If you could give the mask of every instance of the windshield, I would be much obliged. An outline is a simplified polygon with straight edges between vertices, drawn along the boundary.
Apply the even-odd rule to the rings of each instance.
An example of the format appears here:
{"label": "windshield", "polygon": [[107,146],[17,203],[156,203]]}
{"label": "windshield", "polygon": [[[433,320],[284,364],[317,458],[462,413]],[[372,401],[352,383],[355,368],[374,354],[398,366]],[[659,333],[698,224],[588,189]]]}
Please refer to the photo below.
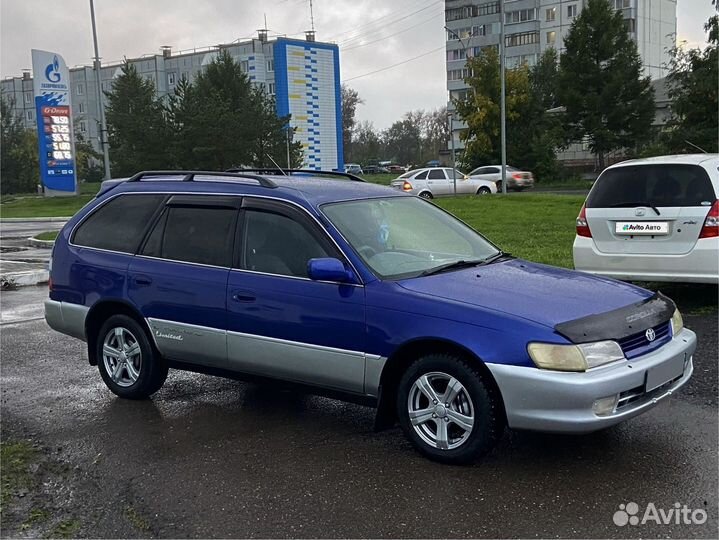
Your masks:
{"label": "windshield", "polygon": [[389,197],[325,204],[322,208],[323,212],[348,241],[362,259],[378,277],[391,279],[415,277],[442,266],[462,261],[482,261],[497,255],[500,251],[475,231],[454,217],[428,202],[416,197]]}

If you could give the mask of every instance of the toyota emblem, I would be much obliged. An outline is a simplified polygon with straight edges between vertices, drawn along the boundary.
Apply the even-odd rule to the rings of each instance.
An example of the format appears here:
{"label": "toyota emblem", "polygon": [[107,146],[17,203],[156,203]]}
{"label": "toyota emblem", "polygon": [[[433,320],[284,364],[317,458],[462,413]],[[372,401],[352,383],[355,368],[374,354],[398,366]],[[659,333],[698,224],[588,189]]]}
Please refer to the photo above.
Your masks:
{"label": "toyota emblem", "polygon": [[656,336],[655,331],[651,328],[650,328],[646,330],[645,335],[648,341],[651,342],[655,340]]}

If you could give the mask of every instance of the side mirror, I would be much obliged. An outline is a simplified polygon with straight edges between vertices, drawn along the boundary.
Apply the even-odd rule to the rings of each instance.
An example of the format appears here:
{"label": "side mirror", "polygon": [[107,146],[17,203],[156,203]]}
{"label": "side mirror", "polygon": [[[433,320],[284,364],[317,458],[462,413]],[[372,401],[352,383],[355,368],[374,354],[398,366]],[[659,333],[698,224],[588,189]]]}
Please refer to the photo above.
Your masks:
{"label": "side mirror", "polygon": [[308,277],[313,280],[323,281],[347,282],[352,280],[352,273],[346,269],[343,263],[339,260],[335,258],[313,258],[308,261]]}

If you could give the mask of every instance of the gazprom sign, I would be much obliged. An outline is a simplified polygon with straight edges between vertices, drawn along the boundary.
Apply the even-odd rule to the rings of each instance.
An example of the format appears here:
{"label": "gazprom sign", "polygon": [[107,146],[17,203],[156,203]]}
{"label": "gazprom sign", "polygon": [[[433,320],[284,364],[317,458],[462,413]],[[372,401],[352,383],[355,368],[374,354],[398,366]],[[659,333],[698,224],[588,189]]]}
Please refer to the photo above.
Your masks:
{"label": "gazprom sign", "polygon": [[77,189],[73,124],[70,98],[71,94],[69,71],[63,57],[56,53],[32,49],[33,85],[38,133],[40,176],[47,195],[70,195],[76,193]]}

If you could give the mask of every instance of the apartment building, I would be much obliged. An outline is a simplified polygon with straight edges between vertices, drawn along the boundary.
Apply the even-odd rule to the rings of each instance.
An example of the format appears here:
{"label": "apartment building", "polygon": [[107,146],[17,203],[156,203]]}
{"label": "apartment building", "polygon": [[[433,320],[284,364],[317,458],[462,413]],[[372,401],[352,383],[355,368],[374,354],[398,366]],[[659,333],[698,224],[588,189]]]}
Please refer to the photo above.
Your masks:
{"label": "apartment building", "polygon": [[[260,30],[256,39],[174,53],[170,47],[162,47],[159,54],[149,54],[128,60],[137,70],[139,74],[154,83],[158,96],[165,97],[171,95],[182,78],[192,81],[221,51],[226,51],[238,62],[252,84],[262,87],[276,99],[277,112],[279,116],[291,115],[290,125],[295,129],[295,139],[301,142],[304,152],[304,167],[316,169],[343,169],[341,100],[338,46],[334,44],[316,42],[314,32],[307,32],[305,40],[281,38],[269,40],[265,30]],[[95,71],[91,65],[70,68],[72,113],[75,130],[99,151],[99,112]],[[5,78],[0,83],[4,95],[14,100],[15,114],[23,119],[26,127],[35,130],[36,124],[32,74],[26,71],[22,76]],[[100,69],[101,91],[111,91],[113,80],[121,74],[122,62],[105,64]]]}
{"label": "apartment building", "polygon": [[[588,0],[503,0],[506,66],[510,68],[525,64],[532,66],[547,48],[553,47],[561,54],[564,49],[564,40],[572,23],[586,5]],[[463,79],[468,75],[466,64],[467,58],[476,55],[485,47],[499,48],[500,20],[500,2],[483,0],[445,0],[447,88],[451,98],[461,98],[468,88]],[[616,10],[621,12],[628,31],[637,44],[646,75],[656,79],[666,76],[670,48],[675,44],[677,0],[608,0]],[[458,135],[459,122],[455,122],[455,146],[460,149],[462,145]],[[449,110],[453,109],[450,99]]]}

